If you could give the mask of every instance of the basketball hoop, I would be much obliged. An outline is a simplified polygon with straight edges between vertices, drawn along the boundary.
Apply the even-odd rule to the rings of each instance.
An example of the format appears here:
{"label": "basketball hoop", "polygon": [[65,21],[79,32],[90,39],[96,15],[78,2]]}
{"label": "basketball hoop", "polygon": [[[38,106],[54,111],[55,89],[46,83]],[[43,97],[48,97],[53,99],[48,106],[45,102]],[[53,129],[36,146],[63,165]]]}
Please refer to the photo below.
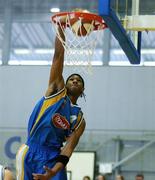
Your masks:
{"label": "basketball hoop", "polygon": [[[79,65],[84,72],[90,72],[92,63],[91,63],[93,56],[95,47],[99,37],[98,36],[98,30],[102,30],[106,28],[107,28],[107,26],[104,21],[101,17],[95,14],[83,11],[79,11],[75,12],[65,12],[57,13],[51,17],[52,23],[53,23],[54,31],[56,32],[57,36],[65,49],[65,65],[74,65],[75,68]],[[61,28],[65,36],[65,41],[62,39],[59,33],[58,28]],[[79,68],[77,68],[78,70],[79,72]]]}

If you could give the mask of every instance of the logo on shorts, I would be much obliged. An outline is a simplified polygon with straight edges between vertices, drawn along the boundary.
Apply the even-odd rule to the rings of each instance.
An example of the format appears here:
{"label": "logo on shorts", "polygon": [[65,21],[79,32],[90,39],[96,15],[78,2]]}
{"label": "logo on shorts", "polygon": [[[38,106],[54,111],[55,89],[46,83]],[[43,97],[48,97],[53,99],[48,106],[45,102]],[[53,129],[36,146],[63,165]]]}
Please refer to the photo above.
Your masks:
{"label": "logo on shorts", "polygon": [[55,114],[54,115],[52,119],[52,121],[55,127],[63,129],[69,129],[70,128],[70,124],[68,122],[66,118],[57,113]]}

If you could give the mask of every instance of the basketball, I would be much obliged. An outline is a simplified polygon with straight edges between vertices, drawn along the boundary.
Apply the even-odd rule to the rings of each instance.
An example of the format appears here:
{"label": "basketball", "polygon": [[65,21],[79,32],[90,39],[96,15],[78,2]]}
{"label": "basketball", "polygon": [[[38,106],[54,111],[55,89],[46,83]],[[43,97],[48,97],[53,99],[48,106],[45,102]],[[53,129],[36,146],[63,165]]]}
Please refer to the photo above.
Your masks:
{"label": "basketball", "polygon": [[78,36],[84,36],[88,35],[92,32],[94,27],[92,21],[92,20],[83,19],[75,18],[71,20],[71,28],[73,33]]}

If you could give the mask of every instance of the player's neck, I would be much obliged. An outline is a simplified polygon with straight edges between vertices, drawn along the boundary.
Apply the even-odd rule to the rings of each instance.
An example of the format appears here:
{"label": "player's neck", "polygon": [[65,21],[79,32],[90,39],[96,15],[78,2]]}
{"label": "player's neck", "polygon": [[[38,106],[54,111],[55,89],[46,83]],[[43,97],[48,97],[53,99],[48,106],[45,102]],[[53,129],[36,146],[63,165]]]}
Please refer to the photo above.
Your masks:
{"label": "player's neck", "polygon": [[78,97],[73,96],[69,95],[70,101],[73,103],[71,104],[76,104]]}

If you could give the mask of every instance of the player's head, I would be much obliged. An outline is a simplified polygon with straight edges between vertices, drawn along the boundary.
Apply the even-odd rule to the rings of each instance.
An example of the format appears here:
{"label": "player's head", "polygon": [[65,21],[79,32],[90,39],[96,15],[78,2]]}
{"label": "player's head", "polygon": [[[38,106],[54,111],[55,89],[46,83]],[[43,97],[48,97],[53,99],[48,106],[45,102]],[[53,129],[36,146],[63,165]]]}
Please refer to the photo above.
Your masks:
{"label": "player's head", "polygon": [[71,74],[67,79],[66,82],[67,94],[73,96],[77,97],[82,96],[83,96],[84,88],[84,81],[81,75],[74,73],[75,74]]}

